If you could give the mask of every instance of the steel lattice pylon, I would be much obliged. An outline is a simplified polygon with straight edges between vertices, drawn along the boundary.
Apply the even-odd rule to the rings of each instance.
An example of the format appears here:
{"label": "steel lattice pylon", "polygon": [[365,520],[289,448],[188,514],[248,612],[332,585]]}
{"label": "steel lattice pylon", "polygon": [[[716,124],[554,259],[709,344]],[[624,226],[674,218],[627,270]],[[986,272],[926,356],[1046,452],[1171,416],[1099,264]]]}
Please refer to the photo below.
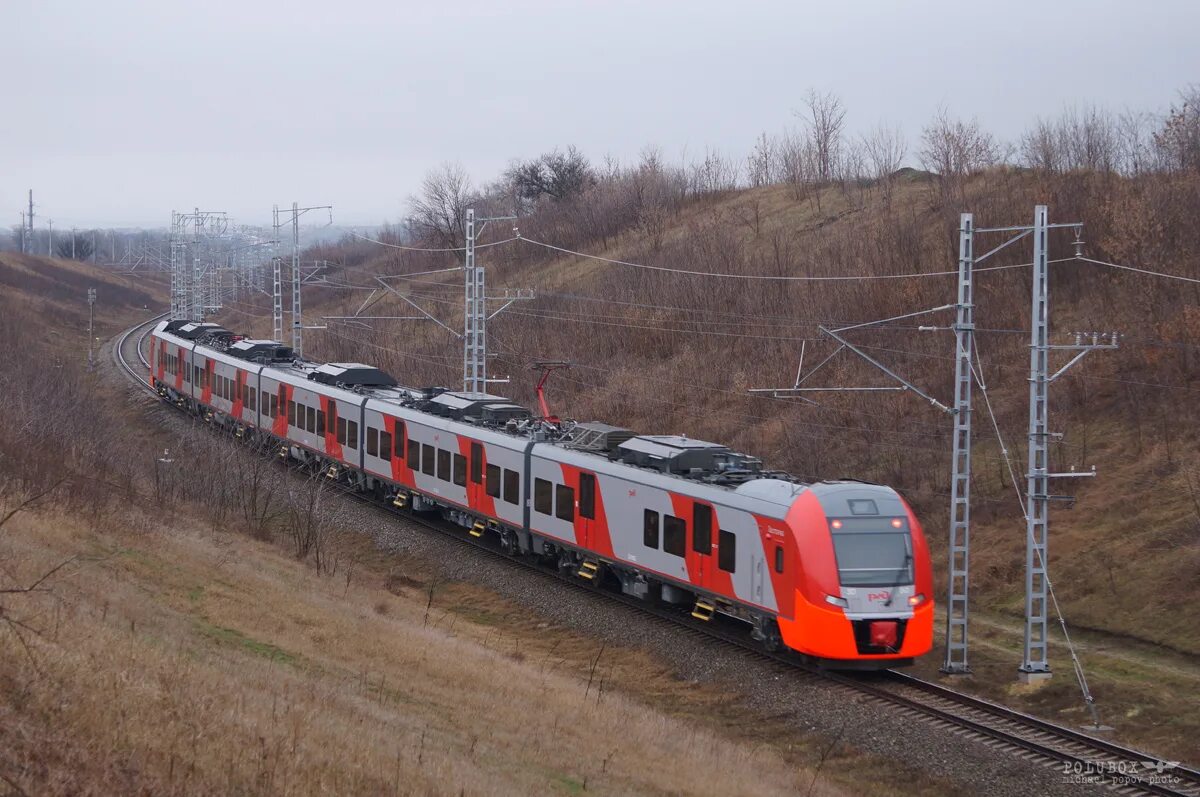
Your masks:
{"label": "steel lattice pylon", "polygon": [[969,549],[970,514],[972,370],[971,363],[974,329],[973,277],[974,255],[974,214],[965,213],[960,216],[960,238],[958,296],[955,327],[956,353],[951,499],[949,526],[949,565],[946,616],[946,647],[942,672],[958,674],[968,673]]}

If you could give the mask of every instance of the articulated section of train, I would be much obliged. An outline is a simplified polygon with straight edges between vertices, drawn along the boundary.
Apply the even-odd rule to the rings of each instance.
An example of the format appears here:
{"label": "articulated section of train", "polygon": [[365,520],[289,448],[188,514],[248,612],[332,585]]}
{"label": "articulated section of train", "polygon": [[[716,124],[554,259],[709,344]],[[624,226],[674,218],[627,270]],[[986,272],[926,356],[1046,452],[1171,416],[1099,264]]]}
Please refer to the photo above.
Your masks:
{"label": "articulated section of train", "polygon": [[747,623],[751,635],[771,650],[786,648],[833,668],[892,667],[910,662],[932,649],[932,565],[922,529],[908,504],[890,487],[851,480],[805,483],[721,445],[673,435],[641,435],[599,422],[574,423],[534,417],[529,410],[498,396],[400,387],[388,374],[368,365],[307,363],[279,342],[245,339],[213,324],[173,321],[159,324],[150,337],[150,382],[160,395],[241,436],[276,442],[280,453],[412,511],[438,512],[476,536],[495,535],[508,554],[540,557],[579,577],[605,583],[635,597],[689,607],[696,618],[707,621],[718,614]]}

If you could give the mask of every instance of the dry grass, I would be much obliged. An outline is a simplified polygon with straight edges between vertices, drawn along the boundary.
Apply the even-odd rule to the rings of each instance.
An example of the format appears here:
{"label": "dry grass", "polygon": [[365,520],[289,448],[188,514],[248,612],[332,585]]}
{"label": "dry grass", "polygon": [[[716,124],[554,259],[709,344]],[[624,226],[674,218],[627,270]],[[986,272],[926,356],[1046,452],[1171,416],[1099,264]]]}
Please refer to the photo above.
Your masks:
{"label": "dry grass", "polygon": [[[394,585],[395,595],[368,577],[325,579],[269,547],[239,537],[199,533],[185,526],[104,534],[90,531],[75,517],[21,514],[4,528],[0,555],[13,582],[27,584],[64,558],[79,557],[52,580],[53,592],[26,596],[5,605],[42,631],[25,652],[13,634],[0,633],[0,773],[26,793],[286,793],[519,794],[552,792],[744,794],[792,793],[808,787],[813,775],[788,763],[775,751],[723,738],[584,677],[568,659],[531,656],[499,642],[491,626],[435,606],[426,618],[425,591]],[[815,794],[834,794],[838,790],[819,782]]]}

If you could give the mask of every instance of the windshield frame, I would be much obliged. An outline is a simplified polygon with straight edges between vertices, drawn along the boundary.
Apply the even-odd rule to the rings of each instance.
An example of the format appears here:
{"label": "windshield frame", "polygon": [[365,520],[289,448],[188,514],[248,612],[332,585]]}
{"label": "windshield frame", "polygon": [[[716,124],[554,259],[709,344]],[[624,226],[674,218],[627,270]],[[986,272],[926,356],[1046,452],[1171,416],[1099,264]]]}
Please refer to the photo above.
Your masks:
{"label": "windshield frame", "polygon": [[[911,585],[915,583],[913,543],[911,530],[905,524],[899,528],[886,527],[864,528],[862,524],[854,524],[855,528],[831,529],[831,541],[833,545],[839,585],[848,588],[871,587],[890,587]],[[844,555],[839,555],[838,546],[838,538],[860,537],[871,537],[895,536],[901,538],[904,548],[903,560],[887,566],[854,568],[844,568],[841,563]],[[855,574],[878,574],[876,575],[853,575]]]}

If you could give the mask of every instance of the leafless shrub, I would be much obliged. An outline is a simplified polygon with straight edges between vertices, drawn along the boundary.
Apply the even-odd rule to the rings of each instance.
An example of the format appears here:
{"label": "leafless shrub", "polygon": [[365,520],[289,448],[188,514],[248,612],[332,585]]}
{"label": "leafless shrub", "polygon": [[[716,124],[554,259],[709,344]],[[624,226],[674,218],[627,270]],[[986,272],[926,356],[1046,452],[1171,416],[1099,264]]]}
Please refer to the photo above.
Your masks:
{"label": "leafless shrub", "polygon": [[466,211],[479,198],[464,167],[458,163],[446,163],[429,173],[423,181],[421,193],[410,198],[410,230],[418,239],[449,248],[461,246],[464,240]]}
{"label": "leafless shrub", "polygon": [[899,127],[892,127],[881,123],[861,138],[866,160],[871,176],[880,188],[885,202],[890,204],[892,196],[895,172],[900,169],[907,151],[907,144],[904,136]]}

